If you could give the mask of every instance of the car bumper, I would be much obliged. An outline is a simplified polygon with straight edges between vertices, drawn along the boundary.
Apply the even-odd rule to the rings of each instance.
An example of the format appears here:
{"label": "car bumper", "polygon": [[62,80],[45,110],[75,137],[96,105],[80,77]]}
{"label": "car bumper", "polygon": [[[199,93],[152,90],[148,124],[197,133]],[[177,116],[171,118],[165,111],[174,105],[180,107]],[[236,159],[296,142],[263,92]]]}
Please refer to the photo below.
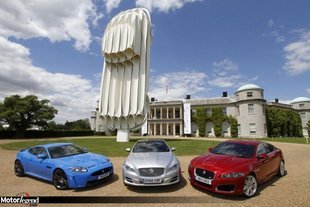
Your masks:
{"label": "car bumper", "polygon": [[189,179],[192,185],[209,191],[221,194],[232,195],[236,195],[243,194],[243,189],[245,180],[245,176],[238,178],[222,178],[218,175],[215,174],[214,179],[211,180],[211,184],[207,184],[196,179],[196,175],[194,174],[194,170],[189,170]]}
{"label": "car bumper", "polygon": [[109,165],[99,166],[95,167],[97,168],[92,169],[85,173],[80,173],[68,171],[66,172],[69,186],[69,188],[83,188],[89,186],[96,185],[94,184],[100,183],[112,177],[113,177],[113,173],[114,173],[112,164],[107,164]]}
{"label": "car bumper", "polygon": [[[134,172],[126,170],[123,166],[123,182],[125,185],[138,186],[161,186],[172,185],[180,182],[180,169],[172,170],[174,171],[165,172],[163,175],[154,177],[147,177],[141,176]],[[155,182],[148,183],[151,181],[157,181]]]}

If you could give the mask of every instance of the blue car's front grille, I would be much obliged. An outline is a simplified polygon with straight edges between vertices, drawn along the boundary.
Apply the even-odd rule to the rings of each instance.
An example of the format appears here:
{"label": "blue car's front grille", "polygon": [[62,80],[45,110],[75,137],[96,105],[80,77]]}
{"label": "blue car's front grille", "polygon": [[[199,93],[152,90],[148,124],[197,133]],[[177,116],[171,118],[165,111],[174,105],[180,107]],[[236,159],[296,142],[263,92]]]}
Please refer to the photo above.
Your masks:
{"label": "blue car's front grille", "polygon": [[106,168],[96,171],[90,175],[94,176],[98,176],[110,171],[114,168],[111,167],[107,167],[109,168]]}

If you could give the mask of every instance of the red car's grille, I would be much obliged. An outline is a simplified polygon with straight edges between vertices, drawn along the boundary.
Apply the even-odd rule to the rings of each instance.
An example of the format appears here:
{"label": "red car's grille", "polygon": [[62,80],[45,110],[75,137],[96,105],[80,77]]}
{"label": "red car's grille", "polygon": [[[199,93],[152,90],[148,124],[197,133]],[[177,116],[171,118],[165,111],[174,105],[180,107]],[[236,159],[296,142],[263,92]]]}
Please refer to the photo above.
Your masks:
{"label": "red car's grille", "polygon": [[143,176],[150,177],[159,176],[163,174],[164,172],[164,168],[140,168],[139,171],[140,175]]}
{"label": "red car's grille", "polygon": [[201,177],[209,179],[213,179],[214,177],[214,172],[208,171],[203,169],[197,168],[195,170],[196,175],[200,176]]}

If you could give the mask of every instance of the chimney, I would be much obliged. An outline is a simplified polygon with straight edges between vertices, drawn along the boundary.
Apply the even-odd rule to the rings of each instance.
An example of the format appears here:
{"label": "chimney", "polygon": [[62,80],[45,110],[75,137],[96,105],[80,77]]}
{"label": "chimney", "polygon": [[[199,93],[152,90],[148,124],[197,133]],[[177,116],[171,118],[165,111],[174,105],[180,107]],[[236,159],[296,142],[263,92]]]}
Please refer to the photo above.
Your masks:
{"label": "chimney", "polygon": [[97,100],[96,109],[98,112],[99,108],[99,100]]}
{"label": "chimney", "polygon": [[191,95],[186,95],[185,99],[189,100],[190,98],[191,100]]}
{"label": "chimney", "polygon": [[151,99],[151,102],[154,102],[155,100],[155,98],[153,96]]}
{"label": "chimney", "polygon": [[275,100],[275,103],[279,103],[279,99],[277,97]]}
{"label": "chimney", "polygon": [[225,90],[222,94],[222,97],[227,97],[228,95],[228,94]]}

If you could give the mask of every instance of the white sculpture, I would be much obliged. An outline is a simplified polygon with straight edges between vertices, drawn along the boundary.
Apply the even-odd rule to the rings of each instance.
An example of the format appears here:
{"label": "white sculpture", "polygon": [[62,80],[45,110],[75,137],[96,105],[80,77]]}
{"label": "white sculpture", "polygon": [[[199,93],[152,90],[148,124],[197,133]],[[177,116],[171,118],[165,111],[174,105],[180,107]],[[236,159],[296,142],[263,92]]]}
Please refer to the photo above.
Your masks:
{"label": "white sculpture", "polygon": [[102,45],[102,52],[104,56],[104,64],[103,75],[101,85],[99,111],[107,127],[113,130],[118,128],[117,137],[117,142],[129,142],[129,131],[139,127],[144,123],[147,117],[147,112],[149,108],[149,100],[147,95],[148,87],[148,79],[150,56],[151,32],[151,22],[149,12],[145,9],[137,8],[121,12],[115,16],[108,24],[104,33]]}

